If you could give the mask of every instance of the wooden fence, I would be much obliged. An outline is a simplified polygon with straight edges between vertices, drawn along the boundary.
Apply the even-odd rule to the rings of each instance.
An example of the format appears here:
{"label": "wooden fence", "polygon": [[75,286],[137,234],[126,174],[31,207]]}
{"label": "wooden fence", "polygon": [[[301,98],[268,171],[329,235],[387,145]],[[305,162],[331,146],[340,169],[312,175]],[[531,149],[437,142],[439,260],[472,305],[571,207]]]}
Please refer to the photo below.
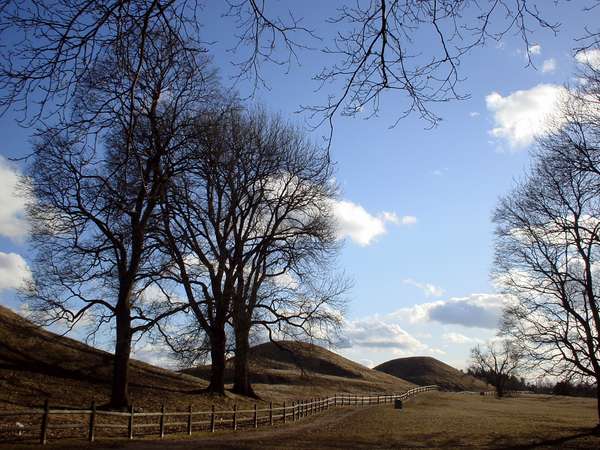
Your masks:
{"label": "wooden fence", "polygon": [[[531,391],[527,391],[507,390],[509,391],[505,391],[503,395],[507,397],[515,396],[519,396],[525,394],[531,394],[535,393]],[[497,392],[494,390],[490,391],[481,391],[480,394],[482,396],[496,396]]]}
{"label": "wooden fence", "polygon": [[[190,405],[188,411],[167,412],[164,404],[159,412],[136,412],[132,404],[128,412],[98,410],[93,402],[89,409],[77,409],[71,410],[51,409],[47,400],[42,409],[33,409],[14,411],[0,411],[0,419],[9,420],[14,425],[0,428],[0,436],[9,437],[14,440],[23,439],[39,439],[40,444],[46,444],[50,436],[57,439],[64,438],[64,430],[79,430],[77,437],[86,438],[91,442],[95,440],[99,430],[119,430],[130,439],[142,435],[146,436],[154,434],[162,439],[167,433],[186,433],[191,436],[194,431],[213,432],[218,429],[258,428],[260,426],[271,426],[278,423],[294,422],[332,408],[351,406],[362,406],[389,403],[399,400],[405,400],[422,392],[438,390],[438,386],[421,386],[402,393],[361,395],[339,394],[329,397],[294,401],[276,405],[269,403],[267,407],[258,408],[256,402],[252,409],[238,409],[236,404],[229,410],[216,410],[214,404],[210,411],[194,411]],[[26,416],[25,424],[13,420]],[[35,416],[39,420],[32,420]]]}

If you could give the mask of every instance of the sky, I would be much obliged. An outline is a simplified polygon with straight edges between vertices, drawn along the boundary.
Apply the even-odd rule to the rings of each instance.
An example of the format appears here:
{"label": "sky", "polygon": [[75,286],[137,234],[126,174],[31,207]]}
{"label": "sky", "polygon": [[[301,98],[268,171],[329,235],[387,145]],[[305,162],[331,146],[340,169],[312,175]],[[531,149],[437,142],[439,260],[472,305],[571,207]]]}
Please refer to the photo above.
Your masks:
{"label": "sky", "polygon": [[[460,368],[467,367],[470,347],[495,337],[501,309],[509,300],[498,292],[490,276],[493,259],[493,225],[490,218],[499,197],[508,193],[515,180],[525,174],[535,134],[543,134],[548,115],[552,113],[565,83],[576,83],[577,61],[572,52],[585,24],[597,23],[600,10],[582,11],[585,1],[564,3],[544,2],[548,19],[561,23],[558,34],[539,29],[530,37],[529,50],[534,66],[527,64],[525,44],[514,34],[475,50],[462,60],[461,73],[466,77],[459,88],[471,98],[437,105],[434,109],[443,119],[434,129],[413,114],[394,125],[405,99],[402,95],[386,96],[377,117],[336,117],[331,150],[342,195],[336,205],[340,239],[344,241],[338,265],[353,281],[344,323],[344,339],[336,351],[369,367],[402,356],[429,355]],[[22,201],[13,194],[20,165],[7,159],[25,155],[30,149],[30,131],[15,124],[16,112],[10,112],[0,119],[0,303],[19,311],[21,307],[13,292],[28,275],[27,227],[24,222]],[[319,142],[328,129],[310,130],[306,113],[299,113],[300,105],[317,104],[338,87],[334,84],[322,90],[310,79],[327,61],[327,55],[307,49],[299,53],[300,63],[287,68],[265,64],[262,73],[269,86],[259,88],[248,102],[260,104],[302,126]],[[211,55],[225,85],[230,86],[235,69],[231,63],[235,24],[223,18],[214,1],[203,12],[205,34],[215,43],[210,46]],[[294,2],[295,11],[327,38],[328,26],[324,20],[333,14],[332,2]],[[153,362],[169,363],[155,346],[140,344],[135,355]],[[233,86],[245,97],[251,90],[244,81]],[[274,2],[273,10],[285,12],[286,2]],[[419,43],[425,52],[434,45],[426,39]],[[600,61],[599,53],[587,55]]]}

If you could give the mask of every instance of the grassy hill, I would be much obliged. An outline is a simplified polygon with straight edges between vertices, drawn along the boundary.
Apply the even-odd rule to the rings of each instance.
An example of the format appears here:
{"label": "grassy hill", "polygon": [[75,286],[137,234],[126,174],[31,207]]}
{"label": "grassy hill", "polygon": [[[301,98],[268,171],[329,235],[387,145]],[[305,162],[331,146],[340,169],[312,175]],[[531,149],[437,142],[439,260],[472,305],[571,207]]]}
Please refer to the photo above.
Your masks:
{"label": "grassy hill", "polygon": [[[250,352],[250,377],[260,395],[277,393],[283,395],[295,392],[301,392],[305,395],[325,395],[329,392],[379,392],[404,391],[414,386],[410,383],[390,375],[370,369],[319,346],[301,342],[281,341],[276,343],[269,342],[253,347]],[[204,366],[184,371],[185,373],[206,378],[210,367]],[[230,381],[233,373],[233,358],[227,362],[226,377]]]}
{"label": "grassy hill", "polygon": [[[96,349],[78,341],[46,331],[4,307],[0,306],[0,408],[6,408],[12,405],[25,406],[39,406],[47,397],[54,406],[79,406],[88,405],[93,398],[100,403],[107,402],[109,398],[112,372],[112,354]],[[135,360],[131,363],[131,394],[134,402],[147,405],[158,406],[160,399],[166,396],[171,399],[185,401],[206,386],[206,382],[186,375],[166,370]]]}
{"label": "grassy hill", "polygon": [[486,383],[462,372],[449,365],[431,357],[406,357],[388,361],[380,365],[375,367],[375,370],[395,376],[419,385],[431,385],[435,384],[446,390],[455,391],[476,391],[489,389]]}
{"label": "grassy hill", "polygon": [[[13,409],[17,407],[38,407],[48,398],[53,407],[87,407],[93,399],[100,405],[109,401],[113,355],[94,348],[78,341],[52,333],[37,326],[7,308],[0,306],[0,409]],[[257,384],[257,392],[266,400],[279,401],[344,392],[402,391],[410,387],[409,383],[386,374],[374,371],[319,347],[298,343],[284,343],[292,352],[283,351],[272,344],[264,344],[253,348],[252,374]],[[234,402],[243,403],[250,400],[230,394],[225,398],[208,395],[201,390],[209,384],[205,381],[206,368],[187,371],[191,374],[173,372],[132,359],[130,373],[130,390],[132,399],[137,406],[156,410],[164,400],[169,408],[185,409],[191,402],[195,409],[209,409],[212,403],[228,405]],[[295,365],[295,360],[303,367],[304,372]]]}

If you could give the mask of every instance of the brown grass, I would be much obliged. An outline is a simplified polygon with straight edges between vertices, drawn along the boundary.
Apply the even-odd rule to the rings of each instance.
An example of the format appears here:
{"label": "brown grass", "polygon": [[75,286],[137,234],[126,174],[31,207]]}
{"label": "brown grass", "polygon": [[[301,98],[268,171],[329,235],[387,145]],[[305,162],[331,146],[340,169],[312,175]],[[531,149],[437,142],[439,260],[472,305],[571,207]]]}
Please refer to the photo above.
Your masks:
{"label": "brown grass", "polygon": [[[43,330],[6,308],[0,306],[0,409],[39,408],[47,398],[53,408],[87,408],[93,399],[100,405],[109,401],[112,365],[112,355],[71,339]],[[252,362],[253,372],[257,377],[256,390],[264,402],[280,402],[329,395],[338,392],[378,392],[403,391],[409,389],[412,385],[391,376],[374,371],[319,347],[306,344],[287,344],[292,346],[299,363],[308,370],[303,371],[286,359],[288,354],[279,354],[268,345],[259,347],[260,356]],[[163,369],[138,361],[132,361],[130,390],[136,409],[158,411],[164,401],[169,411],[185,411],[191,404],[195,410],[209,410],[213,403],[222,409],[232,409],[234,402],[244,407],[253,405],[254,400],[228,393],[225,397],[208,395],[202,391],[208,384],[204,379]]]}
{"label": "brown grass", "polygon": [[[250,377],[258,394],[266,399],[280,401],[330,395],[337,393],[403,392],[415,386],[397,377],[373,370],[354,362],[324,348],[307,343],[283,341],[277,344],[271,343],[261,344],[251,349],[250,358]],[[186,370],[187,374],[194,375],[204,378],[208,376],[209,366]],[[227,362],[226,379],[231,380],[233,373],[233,358]]]}
{"label": "brown grass", "polygon": [[[417,448],[550,449],[561,448],[600,449],[600,437],[591,433],[597,421],[594,401],[590,399],[544,396],[529,396],[501,399],[454,393],[425,393],[407,402],[403,410],[394,410],[391,405],[366,407],[347,407],[331,410],[293,424],[240,432],[221,431],[214,434],[200,433],[188,438],[181,435],[169,436],[163,440],[124,440],[100,441],[88,446],[83,441],[52,443],[47,447],[58,449],[77,448],[110,449],[119,448],[131,450],[154,449],[180,450],[187,449],[325,449]],[[32,446],[20,446],[15,448],[36,448]]]}
{"label": "brown grass", "polygon": [[[545,396],[529,396],[501,399],[454,393],[426,393],[406,403],[404,410],[394,410],[391,405],[331,410],[298,423],[267,429],[235,433],[231,432],[198,435],[191,438],[174,437],[161,441],[156,440],[99,442],[89,448],[101,449],[120,448],[132,450],[145,449],[250,449],[254,448],[277,449],[312,449],[431,448],[546,449],[563,448],[600,449],[600,437],[593,435],[590,430],[597,424],[594,401],[589,399]],[[48,448],[87,448],[63,442]]]}

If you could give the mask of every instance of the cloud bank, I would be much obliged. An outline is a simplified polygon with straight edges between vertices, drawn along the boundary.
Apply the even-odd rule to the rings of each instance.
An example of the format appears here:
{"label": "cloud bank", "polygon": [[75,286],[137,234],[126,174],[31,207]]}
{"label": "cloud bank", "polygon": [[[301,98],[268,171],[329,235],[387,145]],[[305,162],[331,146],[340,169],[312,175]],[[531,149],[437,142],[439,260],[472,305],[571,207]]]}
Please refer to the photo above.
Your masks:
{"label": "cloud bank", "polygon": [[509,296],[502,294],[472,294],[466,297],[454,297],[447,300],[443,300],[415,305],[410,308],[406,308],[395,314],[408,314],[410,322],[428,322],[432,321],[448,325],[459,325],[465,327],[473,327],[491,329],[497,329],[504,308],[512,303],[513,299]]}

